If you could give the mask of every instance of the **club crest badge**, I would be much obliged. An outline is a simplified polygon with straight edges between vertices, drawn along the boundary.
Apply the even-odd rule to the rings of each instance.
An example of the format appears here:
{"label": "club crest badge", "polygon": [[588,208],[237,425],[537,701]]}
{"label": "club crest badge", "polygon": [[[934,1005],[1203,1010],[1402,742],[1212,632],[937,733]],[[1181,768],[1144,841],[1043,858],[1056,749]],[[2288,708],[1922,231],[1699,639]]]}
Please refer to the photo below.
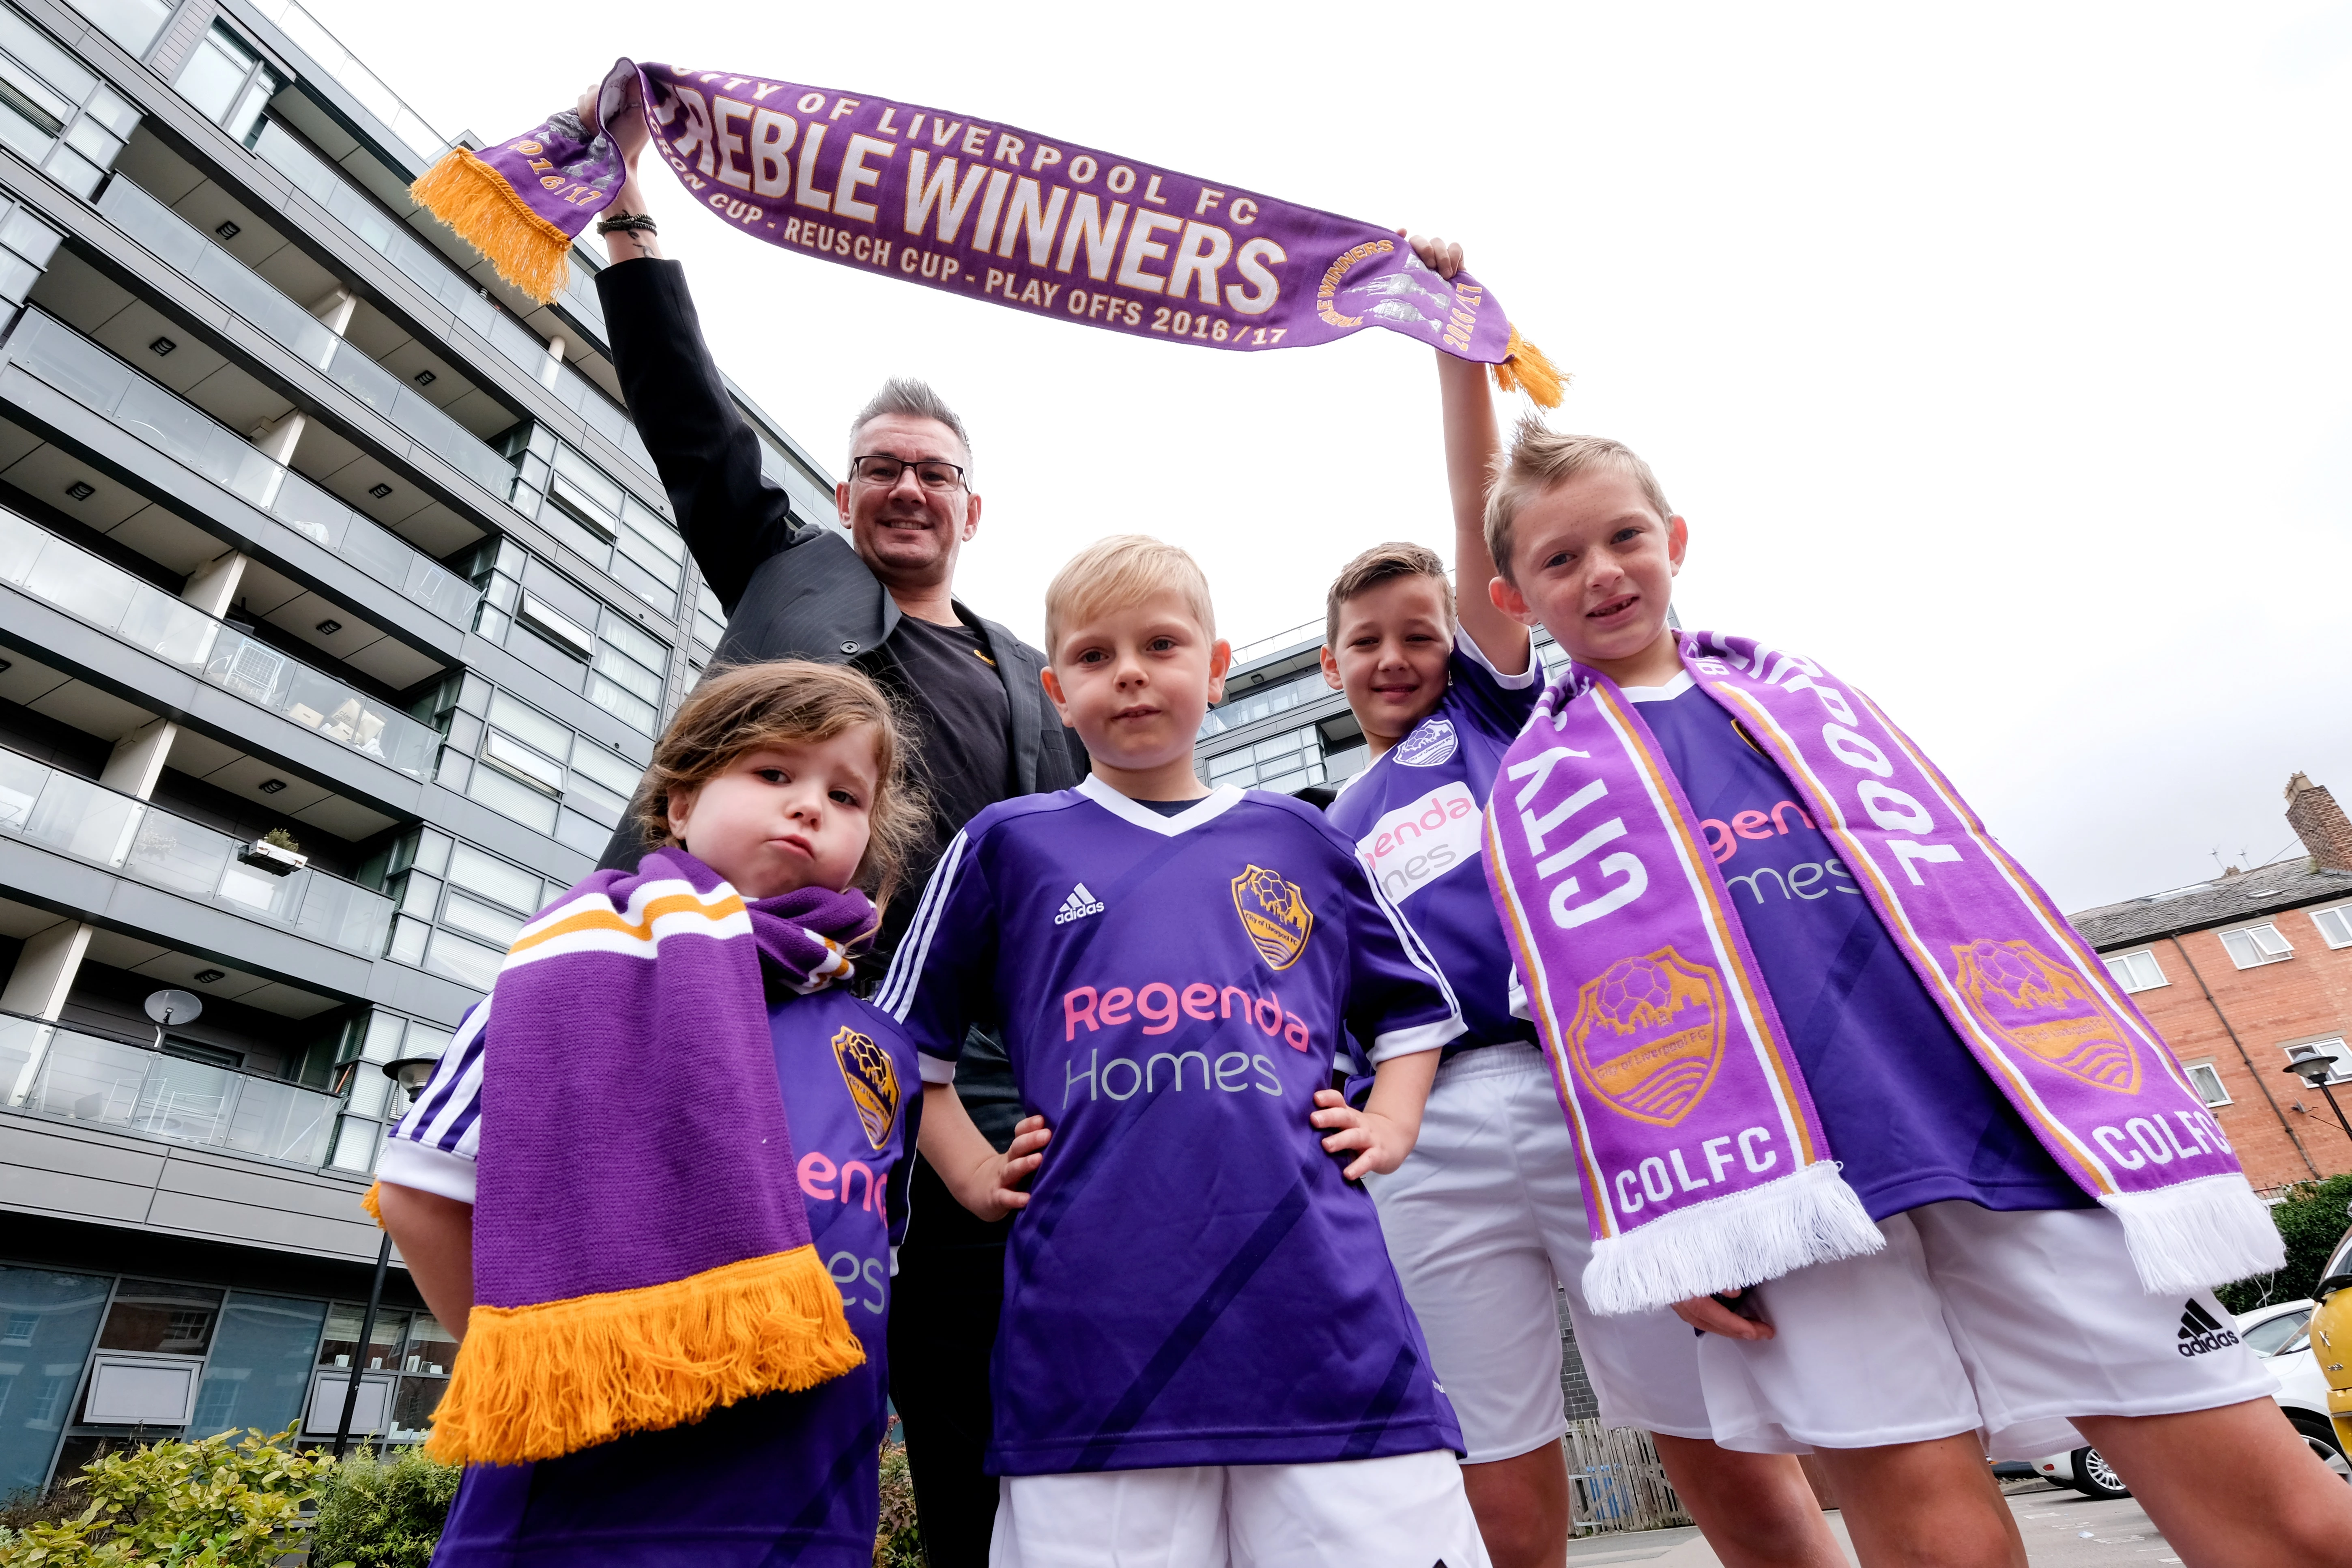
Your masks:
{"label": "club crest badge", "polygon": [[2141,1079],[2140,1062],[2130,1032],[2074,970],[2050,958],[2028,941],[1998,942],[1980,940],[1953,948],[1958,967],[1954,981],[1970,1013],[2002,1042],[2091,1086],[2125,1094],[2137,1093]]}
{"label": "club crest badge", "polygon": [[1278,872],[1250,865],[1230,882],[1234,907],[1246,934],[1271,969],[1280,971],[1292,966],[1303,953],[1312,930],[1313,917],[1297,885],[1284,879]]}
{"label": "club crest badge", "polygon": [[1667,1128],[1678,1124],[1704,1098],[1722,1060],[1727,1005],[1721,976],[1715,969],[1685,961],[1670,945],[1649,955],[1620,959],[1580,991],[1578,1009],[1567,1031],[1576,1073],[1588,1090],[1614,1110],[1637,1121]]}
{"label": "club crest badge", "polygon": [[1438,765],[1454,756],[1459,743],[1455,729],[1449,720],[1433,716],[1423,721],[1395,749],[1395,759],[1398,766],[1426,767]]}
{"label": "club crest badge", "polygon": [[869,1037],[845,1026],[836,1032],[830,1042],[868,1142],[877,1151],[884,1148],[897,1119],[901,1100],[900,1082],[887,1052]]}

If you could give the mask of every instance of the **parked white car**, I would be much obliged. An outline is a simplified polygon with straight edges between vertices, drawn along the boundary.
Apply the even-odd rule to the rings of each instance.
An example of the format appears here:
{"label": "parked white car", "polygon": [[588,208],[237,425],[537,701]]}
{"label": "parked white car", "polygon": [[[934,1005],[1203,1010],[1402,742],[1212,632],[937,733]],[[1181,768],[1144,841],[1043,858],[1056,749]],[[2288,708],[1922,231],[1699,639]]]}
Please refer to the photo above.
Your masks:
{"label": "parked white car", "polygon": [[[2270,1304],[2235,1316],[2235,1331],[2246,1347],[2263,1358],[2282,1386],[2273,1397],[2306,1442],[2337,1477],[2352,1481],[2352,1468],[2337,1440],[2327,1413],[2328,1383],[2309,1350],[2308,1322],[2315,1304],[2310,1299]],[[2084,1447],[2047,1457],[2032,1464],[2034,1473],[2099,1500],[2129,1496],[2121,1478],[2093,1447]]]}

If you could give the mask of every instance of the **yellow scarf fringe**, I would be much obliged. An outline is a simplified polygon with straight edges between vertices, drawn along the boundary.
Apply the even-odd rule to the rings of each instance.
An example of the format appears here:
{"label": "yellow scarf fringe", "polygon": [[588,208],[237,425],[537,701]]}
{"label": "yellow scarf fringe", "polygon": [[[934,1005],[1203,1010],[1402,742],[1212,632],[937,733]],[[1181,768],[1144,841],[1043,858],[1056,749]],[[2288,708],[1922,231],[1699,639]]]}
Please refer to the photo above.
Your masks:
{"label": "yellow scarf fringe", "polygon": [[436,1412],[426,1453],[441,1461],[511,1464],[551,1458],[638,1430],[668,1428],[693,1423],[716,1407],[772,1391],[803,1391],[863,1364],[866,1352],[846,1322],[839,1291],[812,1245],[717,1268],[669,1283],[509,1309],[475,1305],[446,1394]]}
{"label": "yellow scarf fringe", "polygon": [[412,196],[491,261],[500,277],[543,305],[552,301],[568,284],[570,237],[537,213],[493,170],[467,149],[456,146],[411,186]]}
{"label": "yellow scarf fringe", "polygon": [[1567,378],[1540,350],[1522,338],[1516,327],[1511,328],[1505,361],[1491,367],[1495,384],[1504,392],[1524,391],[1533,403],[1544,408],[1559,407]]}

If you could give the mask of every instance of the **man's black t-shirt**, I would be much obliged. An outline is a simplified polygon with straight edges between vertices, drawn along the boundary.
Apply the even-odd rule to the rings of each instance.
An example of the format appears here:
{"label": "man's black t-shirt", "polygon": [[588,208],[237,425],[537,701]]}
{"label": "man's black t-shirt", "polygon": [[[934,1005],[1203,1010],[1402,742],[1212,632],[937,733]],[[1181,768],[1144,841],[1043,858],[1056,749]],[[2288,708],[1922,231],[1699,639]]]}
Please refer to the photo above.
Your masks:
{"label": "man's black t-shirt", "polygon": [[[1013,793],[1008,742],[1010,706],[1002,679],[981,632],[961,623],[950,626],[903,615],[888,641],[902,685],[898,694],[911,711],[919,732],[911,772],[929,796],[930,839],[914,858],[883,920],[881,948],[894,953],[941,853],[972,816]],[[978,1127],[1000,1148],[1009,1142],[1020,1114],[1016,1087],[1000,1042],[979,1036],[967,1044],[959,1093]],[[932,1222],[961,1231],[981,1226],[959,1210]]]}
{"label": "man's black t-shirt", "polygon": [[893,632],[889,645],[899,664],[921,736],[915,774],[930,799],[932,840],[924,857],[927,880],[929,865],[975,814],[1011,794],[1008,699],[982,634],[964,625],[945,626],[905,615]]}

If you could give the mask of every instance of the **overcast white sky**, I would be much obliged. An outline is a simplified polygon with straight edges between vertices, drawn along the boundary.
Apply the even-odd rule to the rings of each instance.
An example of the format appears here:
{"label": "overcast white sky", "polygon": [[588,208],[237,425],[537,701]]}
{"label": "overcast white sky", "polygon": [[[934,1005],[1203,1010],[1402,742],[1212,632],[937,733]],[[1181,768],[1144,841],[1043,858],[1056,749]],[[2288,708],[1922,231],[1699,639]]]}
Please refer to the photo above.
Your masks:
{"label": "overcast white sky", "polygon": [[[1622,437],[1652,460],[1693,536],[1676,601],[1685,623],[1749,632],[1811,653],[1874,695],[1939,762],[2067,910],[2164,889],[2285,848],[2282,785],[2301,768],[2352,803],[2352,5],[1660,5],[1222,6],[491,4],[305,1],[435,125],[498,138],[530,126],[621,55],[772,76],[974,113],[1392,226],[1457,236],[1510,317],[1576,378],[1555,425]],[[720,363],[813,451],[837,467],[849,417],[886,374],[930,379],[972,426],[986,519],[958,580],[968,603],[1035,637],[1044,582],[1079,544],[1136,528],[1187,544],[1210,574],[1224,633],[1240,642],[1314,616],[1336,565],[1381,539],[1448,540],[1430,351],[1382,331],[1300,353],[1222,355],[1042,321],[775,250],[731,233],[653,172],[667,253],[686,262]]]}

